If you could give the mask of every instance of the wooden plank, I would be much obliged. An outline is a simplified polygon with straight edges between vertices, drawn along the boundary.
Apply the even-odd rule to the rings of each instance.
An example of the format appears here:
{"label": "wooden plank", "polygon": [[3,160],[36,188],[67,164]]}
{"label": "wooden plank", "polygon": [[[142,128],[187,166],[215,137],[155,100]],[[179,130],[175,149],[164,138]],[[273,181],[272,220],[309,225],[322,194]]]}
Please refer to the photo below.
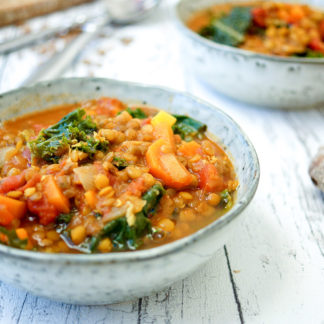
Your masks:
{"label": "wooden plank", "polygon": [[223,250],[220,250],[213,259],[188,278],[177,283],[171,287],[153,296],[143,298],[141,302],[141,310],[138,323],[238,323],[240,322],[230,280],[226,259]]}
{"label": "wooden plank", "polygon": [[0,26],[3,26],[15,23],[29,19],[33,17],[48,14],[55,11],[64,9],[87,2],[91,1],[93,0],[8,0],[0,2]]}

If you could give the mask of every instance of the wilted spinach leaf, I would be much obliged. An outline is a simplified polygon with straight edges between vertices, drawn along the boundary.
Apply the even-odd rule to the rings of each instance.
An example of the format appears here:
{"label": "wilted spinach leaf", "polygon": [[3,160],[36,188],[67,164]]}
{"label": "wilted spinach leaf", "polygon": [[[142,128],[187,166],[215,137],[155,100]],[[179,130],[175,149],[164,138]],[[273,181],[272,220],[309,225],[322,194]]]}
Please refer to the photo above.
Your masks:
{"label": "wilted spinach leaf", "polygon": [[183,140],[188,141],[190,141],[200,134],[201,134],[206,131],[207,127],[206,125],[198,121],[187,116],[179,115],[173,115],[177,120],[175,124],[173,126],[173,130],[175,134],[179,134]]}
{"label": "wilted spinach leaf", "polygon": [[142,109],[138,108],[134,109],[128,108],[126,110],[133,118],[144,119],[148,117]]}
{"label": "wilted spinach leaf", "polygon": [[207,26],[203,28],[199,33],[202,36],[221,44],[232,46],[237,46],[243,42],[245,38],[245,34],[250,26],[252,21],[251,8],[247,7],[236,7],[231,10],[230,14],[222,17],[218,19],[213,19],[211,23]]}

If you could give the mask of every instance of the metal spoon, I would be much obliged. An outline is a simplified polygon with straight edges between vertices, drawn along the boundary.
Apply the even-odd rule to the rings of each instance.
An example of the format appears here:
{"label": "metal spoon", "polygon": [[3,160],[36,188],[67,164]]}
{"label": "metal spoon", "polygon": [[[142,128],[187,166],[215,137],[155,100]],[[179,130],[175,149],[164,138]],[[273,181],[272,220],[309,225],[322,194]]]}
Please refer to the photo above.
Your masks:
{"label": "metal spoon", "polygon": [[[67,32],[73,29],[80,28],[85,24],[95,20],[103,16],[108,17],[107,11],[101,14],[93,14],[89,15],[85,14],[79,15],[70,21],[64,22],[59,26],[50,28],[37,32],[11,39],[0,43],[0,55],[5,54],[22,49],[31,45],[36,44],[53,37]],[[138,1],[134,0],[121,0],[117,1],[101,0],[104,12],[106,8],[109,13],[110,23],[119,25],[120,24],[126,24],[134,22],[145,17],[157,4],[160,0],[142,0]]]}
{"label": "metal spoon", "polygon": [[102,17],[98,17],[95,21],[87,23],[83,26],[83,32],[73,40],[60,52],[54,55],[50,60],[45,63],[33,74],[23,82],[23,85],[31,85],[38,82],[57,78],[64,74],[65,72],[77,56],[98,33],[103,27],[109,24],[122,25],[131,24],[144,18],[152,12],[152,10],[156,8],[160,1],[161,0],[105,0],[109,15],[103,15]]}

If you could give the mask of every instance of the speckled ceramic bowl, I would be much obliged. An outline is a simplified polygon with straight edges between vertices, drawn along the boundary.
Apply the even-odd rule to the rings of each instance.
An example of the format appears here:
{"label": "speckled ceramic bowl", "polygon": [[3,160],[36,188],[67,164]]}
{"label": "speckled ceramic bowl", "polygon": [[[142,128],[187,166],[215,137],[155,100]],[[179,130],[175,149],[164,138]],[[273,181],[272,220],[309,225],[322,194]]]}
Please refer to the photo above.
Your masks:
{"label": "speckled ceramic bowl", "polygon": [[[216,43],[206,39],[186,27],[186,23],[193,13],[216,4],[227,2],[227,0],[181,0],[176,8],[176,21],[183,37],[183,59],[187,67],[187,72],[193,72],[199,79],[223,94],[245,102],[266,107],[286,109],[304,109],[324,105],[324,58],[315,59],[297,58],[287,58],[260,54]],[[304,2],[309,5],[313,5],[324,10],[323,0],[310,0]],[[246,0],[233,0],[233,2],[246,2]],[[284,2],[292,2],[296,1],[280,0]]]}
{"label": "speckled ceramic bowl", "polygon": [[233,207],[226,215],[192,235],[172,243],[152,249],[133,252],[87,255],[59,254],[49,254],[20,250],[0,245],[0,279],[27,290],[34,294],[69,303],[84,304],[105,304],[128,300],[158,291],[187,275],[204,263],[230,238],[231,233],[240,223],[240,214],[251,200],[256,190],[259,178],[259,164],[254,148],[238,125],[223,112],[189,95],[170,90],[136,84],[103,79],[82,78],[84,79],[66,79],[43,83],[28,88],[24,88],[0,95],[0,116],[1,120],[15,117],[32,111],[44,109],[52,106],[105,96],[116,97],[126,102],[144,102],[156,107],[180,114],[188,114],[207,124],[211,133],[215,134],[224,145],[232,157],[240,184],[238,190],[237,199]]}

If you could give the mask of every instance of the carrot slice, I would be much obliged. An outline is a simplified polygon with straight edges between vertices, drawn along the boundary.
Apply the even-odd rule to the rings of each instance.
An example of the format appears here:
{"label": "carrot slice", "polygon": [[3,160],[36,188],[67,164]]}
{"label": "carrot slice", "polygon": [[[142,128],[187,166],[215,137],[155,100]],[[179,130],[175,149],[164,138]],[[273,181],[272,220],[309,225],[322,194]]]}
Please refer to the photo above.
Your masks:
{"label": "carrot slice", "polygon": [[0,205],[0,225],[6,226],[10,224],[13,221],[14,217],[12,213],[10,213],[5,205]]}
{"label": "carrot slice", "polygon": [[26,230],[27,229],[21,228],[17,228],[16,231],[16,233],[19,239],[22,240],[28,239],[28,234]]}
{"label": "carrot slice", "polygon": [[156,139],[163,139],[171,148],[174,153],[176,149],[173,131],[171,127],[168,123],[164,122],[160,122],[154,126],[154,135]]}
{"label": "carrot slice", "polygon": [[85,197],[86,201],[90,208],[91,207],[93,209],[97,208],[96,207],[97,201],[98,200],[96,194],[94,190],[87,190],[89,191],[85,192]]}
{"label": "carrot slice", "polygon": [[[8,225],[14,219],[19,219],[23,217],[25,215],[26,211],[26,203],[18,200],[1,195],[0,196],[0,205],[2,209],[0,212],[2,219],[3,225]],[[12,217],[9,215],[10,213]]]}
{"label": "carrot slice", "polygon": [[167,145],[166,141],[162,139],[159,139],[150,146],[146,154],[146,159],[151,173],[156,177],[162,180],[164,184],[170,187],[177,189],[181,189],[186,187],[190,185],[193,181],[193,176],[177,159],[174,153],[163,153],[161,149],[163,145]]}
{"label": "carrot slice", "polygon": [[44,194],[46,195],[47,199],[50,204],[54,205],[57,210],[64,213],[68,213],[70,211],[68,199],[64,196],[61,190],[58,186],[53,175],[48,175],[44,180],[43,185],[44,183]]}
{"label": "carrot slice", "polygon": [[194,141],[189,141],[191,142],[183,142],[178,149],[178,152],[184,156],[188,157],[192,157],[198,154],[198,155],[202,155],[202,150],[201,145]]}

